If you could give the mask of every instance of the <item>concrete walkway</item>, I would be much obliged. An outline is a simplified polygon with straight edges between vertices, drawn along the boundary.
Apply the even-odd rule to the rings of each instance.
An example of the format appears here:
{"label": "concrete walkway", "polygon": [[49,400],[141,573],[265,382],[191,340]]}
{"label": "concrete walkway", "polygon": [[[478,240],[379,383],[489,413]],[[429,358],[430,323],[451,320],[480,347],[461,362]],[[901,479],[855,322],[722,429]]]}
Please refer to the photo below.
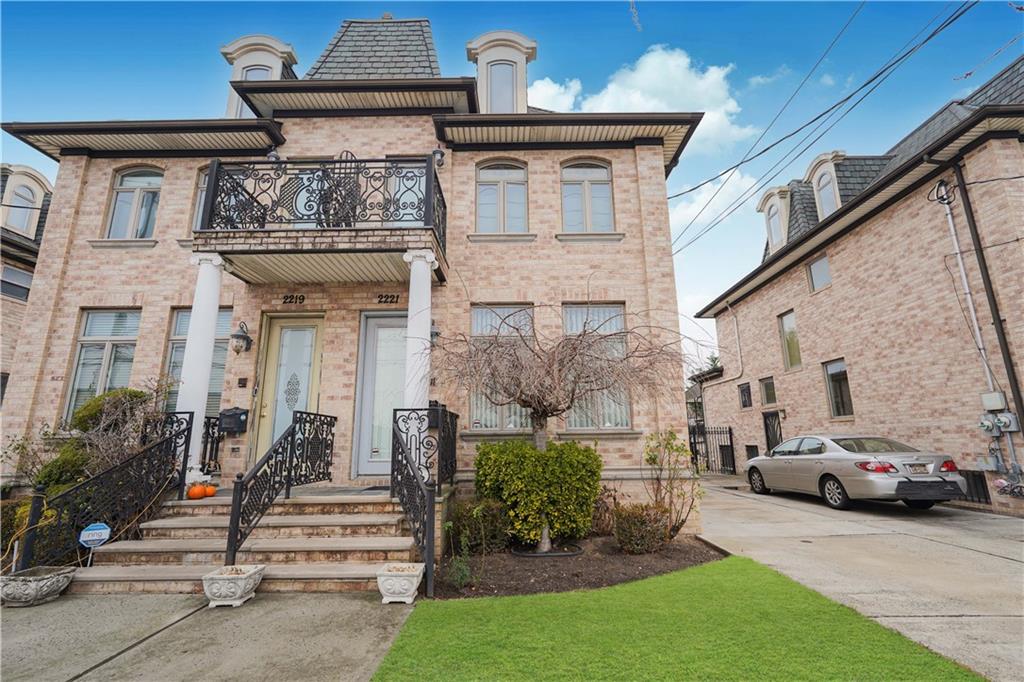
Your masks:
{"label": "concrete walkway", "polygon": [[1019,680],[1024,666],[1024,520],[940,506],[927,511],[914,511],[901,504],[860,503],[847,512],[831,510],[814,497],[793,494],[753,495],[739,477],[715,477],[706,482],[707,493],[702,502],[703,536],[733,553],[751,557],[994,680]]}
{"label": "concrete walkway", "polygon": [[0,618],[2,641],[2,672],[4,682],[27,680],[41,682],[73,680],[206,681],[369,680],[413,607],[402,605],[382,605],[375,594],[260,594],[241,608],[207,609],[205,597],[188,595],[65,595],[50,604],[24,609],[3,608]]}

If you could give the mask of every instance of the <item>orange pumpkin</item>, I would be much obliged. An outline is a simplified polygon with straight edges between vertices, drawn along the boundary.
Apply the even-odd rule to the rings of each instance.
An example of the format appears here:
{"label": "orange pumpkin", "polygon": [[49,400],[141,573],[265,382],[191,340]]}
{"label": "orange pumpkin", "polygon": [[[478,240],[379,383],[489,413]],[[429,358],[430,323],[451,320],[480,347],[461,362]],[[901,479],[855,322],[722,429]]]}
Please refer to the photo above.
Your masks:
{"label": "orange pumpkin", "polygon": [[203,499],[206,495],[204,485],[196,483],[190,486],[187,492],[188,499],[193,500]]}
{"label": "orange pumpkin", "polygon": [[217,487],[212,484],[208,483],[204,487],[204,492],[206,497],[214,496],[217,491]]}

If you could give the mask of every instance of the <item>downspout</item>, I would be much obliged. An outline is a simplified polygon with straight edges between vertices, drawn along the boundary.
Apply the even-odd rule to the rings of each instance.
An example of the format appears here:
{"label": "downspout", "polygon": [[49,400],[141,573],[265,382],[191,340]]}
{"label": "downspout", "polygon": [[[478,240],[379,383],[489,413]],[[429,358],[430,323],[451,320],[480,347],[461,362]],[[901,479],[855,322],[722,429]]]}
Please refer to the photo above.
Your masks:
{"label": "downspout", "polygon": [[[1020,384],[1013,361],[990,275],[984,250],[977,227],[971,201],[959,159],[955,159],[952,165],[958,188],[962,196],[965,216],[979,268],[1000,351],[1017,415],[1020,417],[1024,411],[1024,400],[1022,396]],[[1010,453],[1014,463],[1014,473],[1019,475],[1021,469],[1014,448],[1011,435],[1007,433]]]}

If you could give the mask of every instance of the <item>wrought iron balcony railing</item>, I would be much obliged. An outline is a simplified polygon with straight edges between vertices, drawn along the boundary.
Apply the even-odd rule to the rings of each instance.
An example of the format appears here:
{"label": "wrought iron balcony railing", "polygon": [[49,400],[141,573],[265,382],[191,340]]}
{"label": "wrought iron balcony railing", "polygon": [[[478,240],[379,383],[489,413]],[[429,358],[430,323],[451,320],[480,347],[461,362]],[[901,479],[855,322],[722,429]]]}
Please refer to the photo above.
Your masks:
{"label": "wrought iron balcony railing", "polygon": [[441,249],[445,247],[446,203],[436,176],[433,156],[386,159],[358,159],[347,152],[340,160],[306,161],[255,161],[236,163],[213,161],[209,170],[204,204],[198,232],[213,231],[318,229],[322,230],[428,228],[433,230]]}

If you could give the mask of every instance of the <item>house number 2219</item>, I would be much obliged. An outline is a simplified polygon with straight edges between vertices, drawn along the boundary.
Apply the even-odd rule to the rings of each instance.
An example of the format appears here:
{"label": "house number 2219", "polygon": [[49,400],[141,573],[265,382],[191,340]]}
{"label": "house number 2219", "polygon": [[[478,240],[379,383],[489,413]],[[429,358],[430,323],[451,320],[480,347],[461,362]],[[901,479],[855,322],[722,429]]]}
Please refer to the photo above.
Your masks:
{"label": "house number 2219", "polygon": [[305,301],[305,294],[287,294],[283,296],[282,304],[303,304]]}

